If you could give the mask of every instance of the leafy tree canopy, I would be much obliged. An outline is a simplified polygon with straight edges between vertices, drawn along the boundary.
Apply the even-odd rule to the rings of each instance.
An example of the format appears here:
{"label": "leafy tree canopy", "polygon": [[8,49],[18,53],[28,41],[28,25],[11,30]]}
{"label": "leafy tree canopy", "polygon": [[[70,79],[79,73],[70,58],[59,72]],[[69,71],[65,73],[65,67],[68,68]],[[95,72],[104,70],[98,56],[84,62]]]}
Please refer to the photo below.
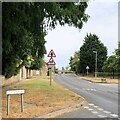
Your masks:
{"label": "leafy tree canopy", "polygon": [[87,7],[87,2],[80,2],[76,3],[68,2],[70,3],[62,2],[53,2],[49,3],[45,2],[3,2],[2,5],[2,24],[3,22],[2,29],[3,44],[2,49],[3,47],[2,54],[3,54],[2,61],[3,61],[2,74],[9,78],[10,77],[17,74],[20,68],[24,65],[28,68],[31,69],[39,69],[39,67],[41,67],[43,57],[46,52],[45,47],[45,42],[46,42],[44,38],[47,33],[48,28],[49,29],[54,29],[57,24],[63,25],[67,24],[71,26],[74,26],[80,29],[82,28],[84,22],[87,22],[89,16],[85,13],[85,11]]}
{"label": "leafy tree canopy", "polygon": [[120,48],[119,48],[115,50],[114,55],[109,56],[105,62],[104,63],[103,68],[102,66],[103,71],[108,72],[114,72],[112,71],[116,72],[120,72]]}
{"label": "leafy tree canopy", "polygon": [[71,70],[76,72],[77,74],[78,70],[77,67],[78,69],[79,57],[79,51],[77,52],[75,52],[74,56],[70,58],[70,63],[69,63]]}
{"label": "leafy tree canopy", "polygon": [[85,73],[86,71],[86,66],[89,66],[89,72],[94,72],[95,70],[95,53],[93,53],[93,51],[97,51],[97,64],[98,62],[97,67],[99,72],[100,70],[101,72],[103,64],[107,57],[107,49],[104,45],[99,39],[97,35],[93,34],[90,33],[89,35],[88,33],[84,40],[84,44],[82,45],[80,49],[80,54],[79,52],[80,56],[80,65],[79,63],[80,67],[79,65],[80,72],[81,72]]}

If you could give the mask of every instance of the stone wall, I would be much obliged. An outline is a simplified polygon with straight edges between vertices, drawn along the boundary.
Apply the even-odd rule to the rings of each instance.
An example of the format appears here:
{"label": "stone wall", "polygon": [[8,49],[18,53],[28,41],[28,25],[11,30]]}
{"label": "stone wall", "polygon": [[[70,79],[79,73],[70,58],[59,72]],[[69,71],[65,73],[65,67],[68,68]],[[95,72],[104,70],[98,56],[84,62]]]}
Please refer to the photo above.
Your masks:
{"label": "stone wall", "polygon": [[8,79],[4,79],[6,78],[3,76],[0,77],[0,85],[8,85],[19,82],[20,80],[24,79],[28,79],[33,78],[31,77],[35,75],[46,76],[47,75],[47,71],[48,69],[46,64],[45,66],[44,66],[39,70],[30,70],[25,68],[25,66],[23,66],[20,70],[19,74],[17,74],[17,75],[12,77]]}
{"label": "stone wall", "polygon": [[42,76],[46,76],[47,74],[48,68],[46,64],[45,66],[43,66],[40,70],[40,75]]}

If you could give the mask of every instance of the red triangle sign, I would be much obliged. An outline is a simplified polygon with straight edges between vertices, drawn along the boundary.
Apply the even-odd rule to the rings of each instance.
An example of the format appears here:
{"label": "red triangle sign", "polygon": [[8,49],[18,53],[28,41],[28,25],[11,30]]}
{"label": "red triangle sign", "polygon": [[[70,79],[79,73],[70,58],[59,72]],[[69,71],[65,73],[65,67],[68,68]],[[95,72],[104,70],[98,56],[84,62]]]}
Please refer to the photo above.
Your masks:
{"label": "red triangle sign", "polygon": [[47,57],[56,57],[56,56],[53,50],[51,50],[48,55]]}
{"label": "red triangle sign", "polygon": [[52,57],[51,57],[48,63],[46,64],[49,65],[56,65],[56,64]]}

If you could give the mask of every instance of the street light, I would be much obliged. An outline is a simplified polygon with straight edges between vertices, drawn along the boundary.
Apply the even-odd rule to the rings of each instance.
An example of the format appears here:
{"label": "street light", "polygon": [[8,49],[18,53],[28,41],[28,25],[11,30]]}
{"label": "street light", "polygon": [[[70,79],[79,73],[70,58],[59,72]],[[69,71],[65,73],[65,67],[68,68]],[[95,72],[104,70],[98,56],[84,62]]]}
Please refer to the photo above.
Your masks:
{"label": "street light", "polygon": [[95,69],[95,80],[97,77],[97,51],[94,51],[92,52],[96,54],[96,58]]}

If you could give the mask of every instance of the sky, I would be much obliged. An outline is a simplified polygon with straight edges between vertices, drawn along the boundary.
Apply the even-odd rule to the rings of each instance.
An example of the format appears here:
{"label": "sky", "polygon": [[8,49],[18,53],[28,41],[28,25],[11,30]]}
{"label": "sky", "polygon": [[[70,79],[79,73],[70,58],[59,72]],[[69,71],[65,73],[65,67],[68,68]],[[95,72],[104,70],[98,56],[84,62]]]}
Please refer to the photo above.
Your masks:
{"label": "sky", "polygon": [[96,34],[99,38],[100,41],[107,47],[108,51],[108,56],[112,55],[114,51],[118,46],[118,0],[109,0],[109,2],[104,0],[91,0],[88,5],[88,8],[86,9],[86,13],[91,16],[90,17],[87,23],[84,23],[83,27],[80,31],[79,29],[74,27],[70,27],[67,25],[61,27],[59,24],[54,30],[50,31],[48,31],[48,35],[44,39],[48,42],[44,45],[46,46],[47,53],[45,56],[45,61],[48,62],[50,58],[47,57],[47,55],[52,48],[56,55],[56,57],[54,59],[56,63],[56,68],[61,69],[62,67],[66,67],[69,66],[69,60],[71,56],[73,56],[76,51],[78,51],[83,44],[83,41],[85,37],[87,34],[88,33]]}

